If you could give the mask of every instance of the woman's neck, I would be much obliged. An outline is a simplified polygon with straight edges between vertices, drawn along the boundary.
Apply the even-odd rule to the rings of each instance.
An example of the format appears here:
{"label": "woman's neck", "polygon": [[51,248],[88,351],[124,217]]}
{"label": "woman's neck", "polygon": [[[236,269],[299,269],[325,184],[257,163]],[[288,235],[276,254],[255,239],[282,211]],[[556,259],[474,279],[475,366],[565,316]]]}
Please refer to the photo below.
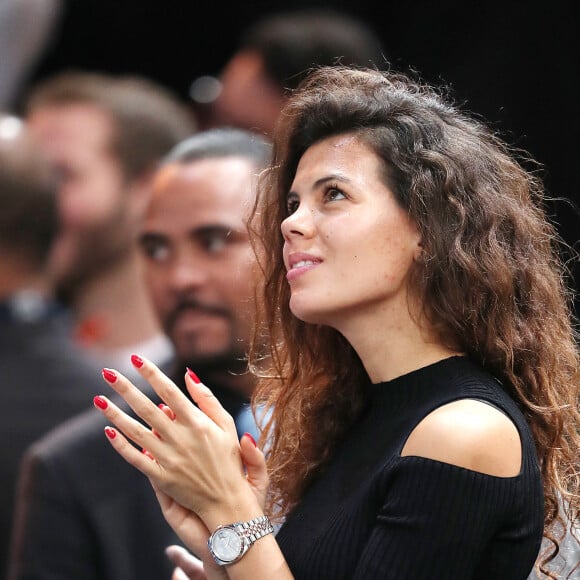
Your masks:
{"label": "woman's neck", "polygon": [[411,315],[406,304],[397,308],[393,307],[358,316],[337,328],[355,349],[373,383],[388,381],[407,373],[452,356],[462,354],[459,350],[451,348],[445,344],[423,315]]}

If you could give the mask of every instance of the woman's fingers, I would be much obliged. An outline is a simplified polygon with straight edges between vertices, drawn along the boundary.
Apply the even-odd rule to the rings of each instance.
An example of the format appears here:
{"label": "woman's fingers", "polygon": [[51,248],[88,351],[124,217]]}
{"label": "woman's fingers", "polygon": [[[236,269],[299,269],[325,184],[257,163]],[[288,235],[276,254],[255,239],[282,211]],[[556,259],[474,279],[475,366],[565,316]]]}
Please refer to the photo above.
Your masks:
{"label": "woman's fingers", "polygon": [[249,433],[245,433],[240,440],[240,445],[242,458],[246,471],[246,479],[251,486],[262,508],[264,508],[269,481],[265,458],[262,452],[257,446],[253,436]]}
{"label": "woman's fingers", "polygon": [[[186,416],[194,412],[200,411],[190,404],[191,402],[178,386],[158,368],[155,364],[144,357],[140,357],[132,354],[131,359],[132,363],[139,373],[152,387],[163,402],[168,405],[177,416]],[[119,392],[113,383],[113,388]]]}
{"label": "woman's fingers", "polygon": [[[165,552],[169,560],[186,576],[180,576],[189,579],[205,579],[205,574],[202,561],[180,546],[176,545],[171,545],[166,548]],[[174,573],[174,579],[176,576],[174,571]],[[180,577],[178,572],[177,577]]]}
{"label": "woman's fingers", "polygon": [[164,412],[168,418],[172,420],[172,421],[175,420],[176,416],[172,409],[167,405],[163,403],[161,403],[157,406]]}
{"label": "woman's fingers", "polygon": [[170,412],[162,407],[164,418],[160,419],[159,409],[155,407],[148,397],[144,394],[120,373],[112,369],[103,369],[103,376],[108,384],[126,401],[136,414],[144,420],[161,438],[165,435],[163,428],[168,426],[166,418],[174,420],[177,416],[182,423],[192,422],[206,425],[207,417],[225,431],[231,434],[235,434],[235,426],[233,418],[225,410],[209,388],[202,384],[194,372],[188,369],[186,376],[186,384],[192,399],[199,407],[192,405],[188,397],[152,362],[136,355],[132,355],[131,360],[136,369],[151,385],[164,404],[169,406]]}
{"label": "woman's fingers", "polygon": [[[146,458],[150,464],[159,448],[160,437],[155,429],[149,429],[140,422],[128,415],[115,404],[104,396],[97,396],[93,399],[95,405],[117,429],[108,426],[104,431],[111,444],[127,461],[148,475],[152,474],[150,469],[145,471],[141,459]],[[149,401],[152,407],[157,413],[158,417],[151,422],[159,424],[158,419],[162,421],[170,421],[165,411],[159,409]],[[127,441],[127,439],[133,441],[141,451]],[[135,453],[139,453],[142,457],[138,459]],[[157,469],[153,473],[159,475]]]}
{"label": "woman's fingers", "polygon": [[203,413],[211,419],[225,431],[237,436],[235,425],[233,418],[224,408],[208,387],[204,385],[193,371],[188,368],[185,377],[186,386],[193,400],[199,407]]}
{"label": "woman's fingers", "polygon": [[[172,577],[171,575],[171,580],[192,580],[191,576],[188,576],[181,568],[177,567],[176,567],[173,572]],[[203,576],[198,576],[199,580],[205,580]]]}
{"label": "woman's fingers", "polygon": [[[138,416],[147,424],[151,426],[157,434],[163,436],[164,429],[170,422],[166,414],[159,409],[143,392],[132,384],[129,380],[116,370],[104,368],[102,372],[103,377],[108,384],[124,399],[134,412]],[[128,437],[138,443],[125,428],[116,424],[115,418],[121,414],[127,416],[114,405],[108,409],[100,405],[96,397],[95,399],[95,405],[123,431]]]}
{"label": "woman's fingers", "polygon": [[[168,377],[153,363],[145,358],[140,357],[132,354],[131,359],[132,364],[144,379],[146,379],[163,402],[170,406],[177,415],[181,409],[187,410],[191,412],[191,403],[187,397],[175,383]],[[142,392],[119,373],[111,369],[104,369],[103,376],[110,386],[126,400],[136,413],[138,412],[135,406],[144,400],[149,400]],[[137,413],[144,419],[141,414]]]}
{"label": "woman's fingers", "polygon": [[107,426],[104,430],[106,436],[114,449],[131,465],[136,468],[150,478],[153,478],[159,475],[159,465],[154,461],[152,461],[153,457],[149,452],[145,450],[141,451],[131,444],[119,429]]}
{"label": "woman's fingers", "polygon": [[210,575],[206,572],[203,562],[185,549],[177,545],[171,545],[165,549],[166,554],[170,560],[176,567],[171,580],[207,580],[211,577],[212,580],[222,579],[227,580],[228,576],[227,571],[223,568],[218,568],[213,565],[209,571]]}

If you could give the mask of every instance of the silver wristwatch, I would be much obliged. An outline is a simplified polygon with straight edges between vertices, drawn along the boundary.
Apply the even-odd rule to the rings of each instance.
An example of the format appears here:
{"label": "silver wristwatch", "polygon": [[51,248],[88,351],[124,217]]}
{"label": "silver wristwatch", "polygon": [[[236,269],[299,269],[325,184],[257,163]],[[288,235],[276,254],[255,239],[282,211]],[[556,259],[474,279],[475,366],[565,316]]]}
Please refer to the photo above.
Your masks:
{"label": "silver wristwatch", "polygon": [[252,520],[244,522],[236,522],[232,524],[220,526],[211,534],[208,540],[208,546],[210,553],[218,565],[226,565],[231,564],[239,560],[257,540],[273,532],[274,529],[269,519],[265,514]]}

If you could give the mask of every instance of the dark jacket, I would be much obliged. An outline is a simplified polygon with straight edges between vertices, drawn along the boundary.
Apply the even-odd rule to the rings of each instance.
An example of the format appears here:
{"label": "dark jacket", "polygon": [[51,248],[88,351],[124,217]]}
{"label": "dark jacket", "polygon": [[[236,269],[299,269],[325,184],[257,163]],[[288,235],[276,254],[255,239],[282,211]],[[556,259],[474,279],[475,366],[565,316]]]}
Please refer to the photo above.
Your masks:
{"label": "dark jacket", "polygon": [[[92,410],[58,427],[31,447],[24,462],[18,496],[18,514],[15,522],[11,566],[8,578],[14,580],[169,580],[173,569],[164,552],[165,546],[180,542],[165,520],[148,479],[136,469],[127,463],[112,449],[103,432],[107,420],[97,411]],[[223,405],[235,417],[246,400],[234,396],[235,405]],[[220,398],[220,388],[211,384],[214,394]],[[151,397],[153,392],[149,386],[144,391]],[[108,395],[106,387],[102,392]]]}
{"label": "dark jacket", "polygon": [[0,408],[0,436],[2,443],[0,447],[0,574],[3,579],[8,555],[9,538],[13,515],[14,496],[20,461],[26,448],[50,429],[84,410],[91,408],[94,395],[102,391],[105,386],[97,368],[88,362],[84,354],[72,343],[70,322],[65,313],[52,304],[38,302],[20,311],[5,303],[0,303],[0,378],[2,401]]}

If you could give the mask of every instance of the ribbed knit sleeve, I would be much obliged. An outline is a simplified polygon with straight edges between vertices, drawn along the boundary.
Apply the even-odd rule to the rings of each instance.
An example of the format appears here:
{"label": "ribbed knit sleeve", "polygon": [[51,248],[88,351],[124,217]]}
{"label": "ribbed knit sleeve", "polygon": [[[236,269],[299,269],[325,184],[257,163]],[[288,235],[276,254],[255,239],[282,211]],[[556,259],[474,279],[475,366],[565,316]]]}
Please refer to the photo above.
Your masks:
{"label": "ribbed knit sleeve", "polygon": [[[494,477],[437,461],[416,457],[397,458],[397,465],[390,469],[385,481],[378,481],[374,493],[386,499],[376,515],[376,522],[366,542],[353,577],[357,579],[464,579],[503,578],[511,580],[524,580],[530,572],[539,548],[536,530],[531,526],[521,526],[521,502],[537,499],[519,496],[520,483],[517,478]],[[503,537],[501,528],[513,530]]]}

